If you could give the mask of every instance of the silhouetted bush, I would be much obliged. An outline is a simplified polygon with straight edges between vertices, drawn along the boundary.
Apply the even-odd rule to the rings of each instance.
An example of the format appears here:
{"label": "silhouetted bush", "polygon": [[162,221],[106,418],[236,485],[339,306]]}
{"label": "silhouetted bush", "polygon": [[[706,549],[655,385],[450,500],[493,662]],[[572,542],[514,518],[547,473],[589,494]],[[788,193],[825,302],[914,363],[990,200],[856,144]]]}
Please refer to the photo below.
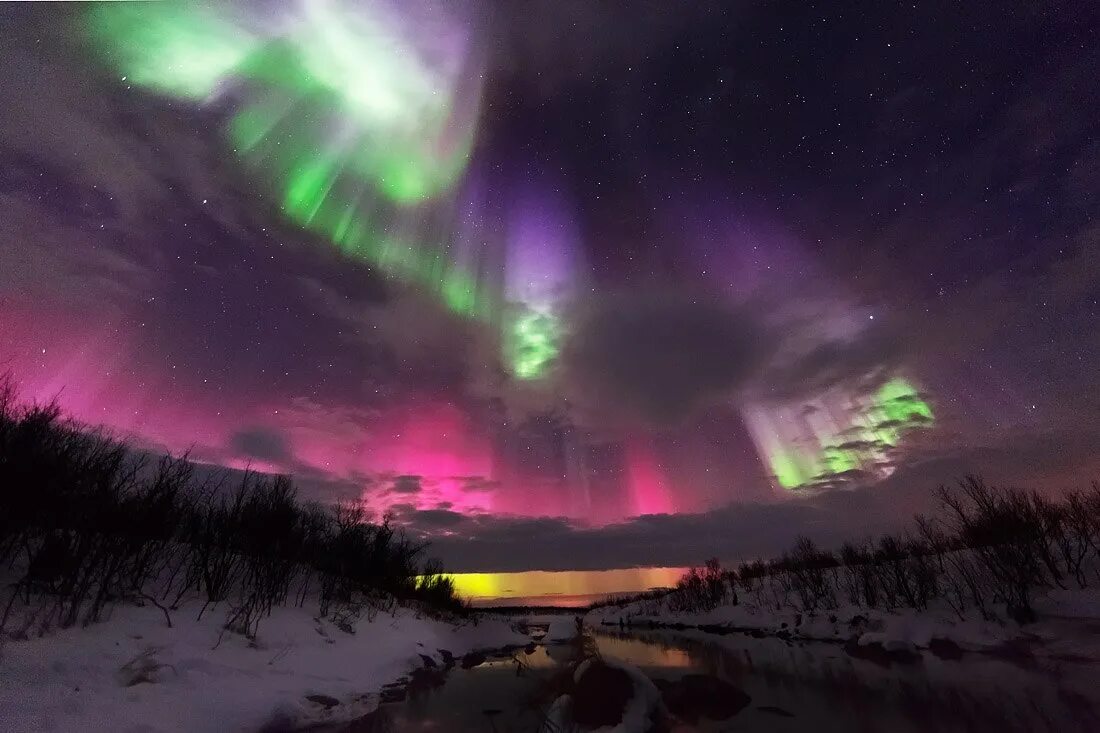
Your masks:
{"label": "silhouetted bush", "polygon": [[735,605],[738,601],[732,574],[722,569],[718,559],[712,558],[706,562],[702,569],[691,568],[678,582],[676,587],[666,594],[668,606],[673,610],[680,612],[696,612],[710,610],[722,604],[728,600]]}
{"label": "silhouetted bush", "polygon": [[341,620],[386,607],[396,599],[451,613],[463,613],[468,609],[437,561],[422,562],[425,544],[412,542],[386,518],[379,524],[369,522],[362,506],[327,507],[299,501],[290,479],[244,471],[230,491],[223,490],[230,473],[198,481],[194,465],[185,458],[165,457],[152,463],[120,442],[66,419],[56,404],[19,406],[11,380],[0,376],[0,565],[16,575],[2,609],[0,631],[20,635],[99,620],[109,604],[120,600],[157,605],[171,625],[171,614],[185,598],[196,596],[202,600],[199,618],[212,606],[228,604],[227,627],[253,637],[261,620],[277,606],[303,604],[314,583],[322,615],[339,614]]}
{"label": "silhouetted bush", "polygon": [[833,608],[836,604],[836,595],[834,591],[833,572],[839,563],[832,553],[822,550],[809,538],[800,536],[791,552],[782,556],[778,565],[788,577],[792,589],[796,594],[800,603],[800,610],[812,612],[822,608]]}
{"label": "silhouetted bush", "polygon": [[[737,602],[737,588],[753,599],[758,607],[812,612],[836,608],[840,599],[856,607],[925,610],[934,600],[943,600],[961,619],[972,609],[986,619],[994,618],[994,608],[1002,605],[1008,616],[1023,624],[1035,619],[1034,598],[1039,590],[1087,586],[1092,578],[1100,577],[1100,486],[1094,483],[1088,492],[1072,491],[1059,501],[1035,493],[989,487],[980,477],[968,476],[951,488],[942,486],[935,492],[941,508],[938,517],[917,516],[915,535],[884,535],[875,542],[844,543],[837,556],[818,548],[812,540],[799,536],[793,549],[774,560],[742,562],[736,571],[723,571],[716,560],[709,561],[703,570],[692,569],[663,597],[648,600],[679,613],[706,611],[728,601]],[[604,605],[623,605],[621,599]]]}
{"label": "silhouetted bush", "polygon": [[661,604],[667,596],[674,592],[675,588],[654,588],[646,591],[637,593],[615,594],[594,602],[587,606],[586,610],[590,610],[608,607],[619,607],[629,604],[639,603],[648,606]]}

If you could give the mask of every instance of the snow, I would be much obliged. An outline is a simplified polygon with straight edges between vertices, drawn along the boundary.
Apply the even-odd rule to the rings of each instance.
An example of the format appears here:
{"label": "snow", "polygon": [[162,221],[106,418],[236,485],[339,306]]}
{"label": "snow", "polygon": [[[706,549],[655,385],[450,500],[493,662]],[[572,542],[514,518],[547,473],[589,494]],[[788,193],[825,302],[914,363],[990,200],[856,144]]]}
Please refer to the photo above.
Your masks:
{"label": "snow", "polygon": [[[95,730],[150,733],[161,731],[255,731],[276,718],[294,725],[359,717],[378,706],[377,689],[421,665],[420,653],[441,660],[438,648],[455,654],[524,644],[530,640],[501,619],[481,616],[476,623],[455,624],[427,618],[406,607],[360,620],[352,635],[302,609],[278,608],[261,623],[256,642],[222,630],[224,611],[216,608],[197,622],[198,605],[173,612],[171,629],[158,609],[119,605],[104,623],[60,631],[42,638],[4,642],[0,652],[0,728],[7,732]],[[306,699],[307,694],[339,699],[340,704],[329,708]]]}
{"label": "snow", "polygon": [[569,615],[565,617],[558,616],[553,618],[550,622],[546,633],[543,639],[549,642],[565,642],[574,639],[578,634],[575,616]]}
{"label": "snow", "polygon": [[652,623],[748,630],[808,640],[853,641],[862,646],[878,644],[888,651],[927,649],[933,640],[950,640],[964,650],[980,652],[998,651],[1015,642],[1025,641],[1030,651],[1038,656],[1070,656],[1100,659],[1100,589],[1052,590],[1037,600],[1035,606],[1039,618],[1035,623],[1020,625],[1007,619],[1007,614],[1001,612],[998,619],[984,620],[974,611],[961,619],[945,604],[933,604],[925,611],[903,608],[890,610],[865,608],[847,604],[813,613],[761,607],[744,597],[739,605],[726,604],[705,612],[675,613],[662,600],[651,600],[595,609],[585,616],[586,623],[597,627],[604,622],[617,625],[620,618],[634,626]]}

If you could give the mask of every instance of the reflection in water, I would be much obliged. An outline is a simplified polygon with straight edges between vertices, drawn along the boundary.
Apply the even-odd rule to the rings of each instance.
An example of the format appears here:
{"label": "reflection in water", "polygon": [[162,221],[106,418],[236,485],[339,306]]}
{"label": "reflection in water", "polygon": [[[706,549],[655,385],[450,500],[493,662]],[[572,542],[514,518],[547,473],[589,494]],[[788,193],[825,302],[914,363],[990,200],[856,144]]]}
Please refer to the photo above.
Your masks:
{"label": "reflection in water", "polygon": [[698,669],[698,664],[692,653],[684,648],[669,644],[658,644],[640,643],[629,634],[598,634],[597,639],[600,655],[623,660],[642,668]]}
{"label": "reflection in water", "polygon": [[[634,664],[654,679],[675,680],[687,673],[718,675],[751,696],[751,704],[731,720],[674,727],[675,731],[788,731],[924,733],[929,730],[968,733],[991,731],[1048,731],[1060,733],[1100,730],[1092,665],[1050,662],[1025,668],[1000,659],[971,654],[960,661],[945,661],[926,655],[917,664],[885,666],[847,656],[841,646],[733,636],[717,637],[697,632],[638,632],[625,634],[599,630],[594,636],[601,655]],[[553,646],[494,660],[471,670],[452,669],[444,685],[410,696],[408,702],[384,708],[390,731],[538,732],[544,711],[554,696],[554,679],[567,667],[574,650],[567,646]],[[378,719],[351,730],[380,731]]]}
{"label": "reflection in water", "polygon": [[[815,730],[922,731],[930,727],[938,731],[1100,731],[1091,668],[1087,665],[1052,662],[1044,666],[1027,668],[989,657],[972,655],[960,661],[945,661],[926,655],[916,664],[885,667],[848,657],[840,646],[732,636],[717,638],[700,632],[619,634],[602,632],[597,635],[602,650],[605,638],[615,639],[620,651],[625,644],[638,647],[639,658],[655,647],[669,654],[688,656],[692,670],[716,675],[733,683],[753,697],[753,706],[737,718],[749,730],[796,730],[811,720]],[[762,705],[795,713],[793,719],[782,721],[759,709]],[[672,676],[639,660],[638,665],[654,676]],[[748,724],[752,719],[760,720],[760,728]]]}

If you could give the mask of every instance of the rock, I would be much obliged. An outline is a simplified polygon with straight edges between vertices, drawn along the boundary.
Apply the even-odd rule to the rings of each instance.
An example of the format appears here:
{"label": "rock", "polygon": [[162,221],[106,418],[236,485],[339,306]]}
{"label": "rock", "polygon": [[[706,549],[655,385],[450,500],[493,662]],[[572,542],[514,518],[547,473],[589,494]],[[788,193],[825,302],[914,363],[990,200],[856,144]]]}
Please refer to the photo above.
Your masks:
{"label": "rock", "polygon": [[436,669],[438,665],[433,658],[427,655],[421,653],[419,656],[421,658],[424,668],[429,669]]}
{"label": "rock", "polygon": [[789,718],[793,718],[794,714],[784,709],[774,706],[768,706],[757,706],[756,710],[778,716]]}
{"label": "rock", "polygon": [[888,666],[893,663],[906,664],[911,664],[920,660],[920,654],[908,646],[900,646],[888,649],[880,642],[874,642],[866,644],[859,644],[854,638],[844,645],[844,652],[855,659],[862,659],[883,666]]}
{"label": "rock", "polygon": [[725,720],[737,714],[751,702],[751,697],[735,686],[713,675],[701,674],[687,674],[678,680],[667,684],[662,688],[662,696],[667,707],[676,716],[692,724],[697,723],[702,716],[714,720]]}
{"label": "rock", "polygon": [[462,669],[470,669],[478,666],[482,664],[486,661],[486,657],[484,654],[477,652],[470,652],[463,656],[460,665]]}
{"label": "rock", "polygon": [[380,692],[380,701],[383,703],[388,703],[401,702],[405,700],[407,696],[406,687],[398,685],[384,686]]}
{"label": "rock", "polygon": [[442,686],[445,682],[446,678],[446,674],[438,669],[422,667],[413,670],[410,675],[410,680],[406,689],[410,693],[414,695],[422,691]]}
{"label": "rock", "polygon": [[593,660],[576,681],[573,696],[572,714],[574,723],[590,728],[618,725],[621,721],[627,702],[633,695],[633,683],[629,675],[622,670],[608,665],[599,660]]}
{"label": "rock", "polygon": [[928,648],[931,653],[938,658],[945,660],[957,660],[962,658],[964,654],[963,649],[956,643],[950,639],[934,638],[930,640]]}
{"label": "rock", "polygon": [[1019,638],[1007,640],[993,648],[988,650],[988,653],[1025,668],[1033,669],[1037,667],[1037,661],[1033,649],[1036,640]]}
{"label": "rock", "polygon": [[326,708],[329,709],[340,704],[339,700],[330,696],[319,694],[306,695],[305,699],[313,703]]}

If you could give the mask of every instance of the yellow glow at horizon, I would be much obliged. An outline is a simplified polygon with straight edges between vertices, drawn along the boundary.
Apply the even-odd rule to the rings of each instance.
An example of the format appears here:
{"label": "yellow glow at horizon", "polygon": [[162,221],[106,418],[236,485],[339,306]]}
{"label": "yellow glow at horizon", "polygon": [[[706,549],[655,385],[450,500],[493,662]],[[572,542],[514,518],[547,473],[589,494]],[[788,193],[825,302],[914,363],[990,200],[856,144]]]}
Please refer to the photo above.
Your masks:
{"label": "yellow glow at horizon", "polygon": [[639,593],[654,588],[674,586],[677,580],[686,572],[686,568],[632,568],[626,569],[583,571],[532,571],[497,573],[461,573],[451,574],[459,594],[472,600],[524,598],[547,596],[550,603],[553,596],[602,595]]}

